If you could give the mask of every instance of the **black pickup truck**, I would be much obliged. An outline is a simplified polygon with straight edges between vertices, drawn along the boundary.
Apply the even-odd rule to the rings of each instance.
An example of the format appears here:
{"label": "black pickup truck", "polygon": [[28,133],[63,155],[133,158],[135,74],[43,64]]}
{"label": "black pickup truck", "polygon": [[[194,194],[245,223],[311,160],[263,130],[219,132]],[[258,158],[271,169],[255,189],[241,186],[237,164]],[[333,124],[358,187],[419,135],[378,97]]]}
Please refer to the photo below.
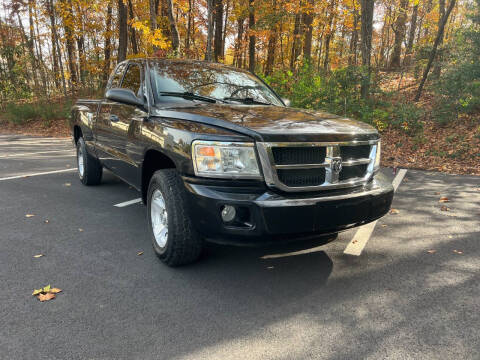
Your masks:
{"label": "black pickup truck", "polygon": [[149,227],[154,249],[162,261],[171,266],[194,262],[200,255],[204,240],[243,244],[251,244],[323,237],[376,220],[388,212],[393,198],[393,187],[379,171],[380,161],[380,141],[378,132],[367,124],[321,112],[290,108],[267,84],[250,72],[223,65],[197,61],[157,59],[135,59],[119,63],[110,77],[103,100],[78,100],[72,110],[71,129],[77,152],[78,174],[83,185],[95,185],[100,183],[104,167],[140,191],[147,210]]}

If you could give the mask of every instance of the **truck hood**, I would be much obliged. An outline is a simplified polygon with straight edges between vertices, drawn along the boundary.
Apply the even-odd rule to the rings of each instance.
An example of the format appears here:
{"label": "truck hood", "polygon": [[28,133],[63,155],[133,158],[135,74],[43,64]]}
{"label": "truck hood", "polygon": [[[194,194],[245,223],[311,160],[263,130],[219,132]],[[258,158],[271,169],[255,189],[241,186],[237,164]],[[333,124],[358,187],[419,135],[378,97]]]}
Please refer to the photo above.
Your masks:
{"label": "truck hood", "polygon": [[173,118],[197,122],[220,127],[249,136],[253,137],[260,141],[337,141],[368,140],[378,138],[378,132],[368,124],[319,111],[314,111],[278,106],[250,105],[212,104],[203,104],[166,106],[159,108],[155,108],[151,115],[166,118]]}

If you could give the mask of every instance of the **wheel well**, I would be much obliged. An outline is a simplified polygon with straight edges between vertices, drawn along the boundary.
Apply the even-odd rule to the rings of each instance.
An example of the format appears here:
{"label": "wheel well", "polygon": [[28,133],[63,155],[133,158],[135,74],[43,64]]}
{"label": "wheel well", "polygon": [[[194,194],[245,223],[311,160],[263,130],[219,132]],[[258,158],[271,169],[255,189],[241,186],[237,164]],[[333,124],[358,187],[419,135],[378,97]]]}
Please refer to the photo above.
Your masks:
{"label": "wheel well", "polygon": [[81,136],[82,138],[82,133],[81,128],[77,125],[75,125],[73,131],[74,129],[74,140],[76,145],[78,140]]}
{"label": "wheel well", "polygon": [[142,167],[142,188],[141,186],[142,194],[142,200],[146,205],[146,200],[148,189],[149,182],[155,171],[162,169],[172,168],[176,167],[173,161],[169,157],[158,151],[154,150],[149,150],[145,155]]}

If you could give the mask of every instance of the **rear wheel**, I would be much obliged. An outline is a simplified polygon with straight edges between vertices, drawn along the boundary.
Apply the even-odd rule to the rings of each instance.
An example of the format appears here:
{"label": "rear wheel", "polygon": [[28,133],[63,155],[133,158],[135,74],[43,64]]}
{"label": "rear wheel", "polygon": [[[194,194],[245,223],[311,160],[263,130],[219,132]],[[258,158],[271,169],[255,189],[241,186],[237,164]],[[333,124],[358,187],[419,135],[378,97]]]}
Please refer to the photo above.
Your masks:
{"label": "rear wheel", "polygon": [[148,221],[154,250],[160,259],[166,264],[170,266],[176,266],[191,263],[197,260],[201,254],[203,242],[194,228],[188,213],[185,190],[181,179],[175,169],[164,169],[155,172],[150,181],[147,197]]}
{"label": "rear wheel", "polygon": [[98,160],[87,152],[85,143],[82,137],[80,137],[77,142],[77,172],[81,182],[85,185],[96,185],[101,182],[102,174],[102,166]]}

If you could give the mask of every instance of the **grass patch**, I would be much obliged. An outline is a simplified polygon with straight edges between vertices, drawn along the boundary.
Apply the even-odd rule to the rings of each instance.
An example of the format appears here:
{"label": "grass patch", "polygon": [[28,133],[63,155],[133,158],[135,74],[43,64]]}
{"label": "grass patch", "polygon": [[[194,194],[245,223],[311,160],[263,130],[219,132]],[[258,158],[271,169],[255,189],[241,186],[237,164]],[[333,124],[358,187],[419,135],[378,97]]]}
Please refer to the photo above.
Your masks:
{"label": "grass patch", "polygon": [[25,103],[19,104],[11,103],[7,104],[4,114],[6,120],[11,123],[21,125],[33,120],[43,120],[47,126],[50,126],[52,121],[68,118],[71,106],[71,102],[67,101],[59,103],[41,101],[43,102],[31,103]]}

